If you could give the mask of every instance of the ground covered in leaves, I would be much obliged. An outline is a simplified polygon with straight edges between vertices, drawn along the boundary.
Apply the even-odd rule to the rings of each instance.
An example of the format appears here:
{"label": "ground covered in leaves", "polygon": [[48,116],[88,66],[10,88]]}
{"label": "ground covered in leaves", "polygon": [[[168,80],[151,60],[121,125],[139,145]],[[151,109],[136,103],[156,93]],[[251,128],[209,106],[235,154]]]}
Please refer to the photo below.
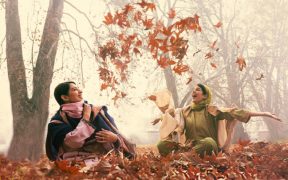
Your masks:
{"label": "ground covered in leaves", "polygon": [[0,179],[26,179],[30,178],[35,179],[95,179],[114,179],[118,176],[118,179],[170,179],[216,179],[220,178],[225,179],[288,179],[288,143],[279,143],[275,144],[262,142],[253,143],[245,142],[240,142],[232,147],[230,153],[220,153],[217,155],[207,156],[202,159],[192,152],[180,153],[165,157],[160,157],[154,146],[144,146],[137,149],[139,154],[136,160],[131,161],[117,157],[112,154],[100,159],[97,166],[89,168],[84,168],[84,164],[74,163],[70,163],[63,161],[55,163],[49,162],[45,155],[40,161],[33,163],[28,161],[14,162],[7,160],[4,156],[0,156]]}

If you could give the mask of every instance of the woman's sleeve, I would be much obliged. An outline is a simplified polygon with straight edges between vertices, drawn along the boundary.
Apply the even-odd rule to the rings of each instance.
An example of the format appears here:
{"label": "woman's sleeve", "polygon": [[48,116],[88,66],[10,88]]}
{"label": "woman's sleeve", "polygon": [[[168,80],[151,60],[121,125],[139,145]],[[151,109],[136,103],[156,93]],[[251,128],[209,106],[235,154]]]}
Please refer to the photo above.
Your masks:
{"label": "woman's sleeve", "polygon": [[93,134],[94,130],[94,128],[92,127],[87,123],[81,120],[77,126],[74,130],[66,134],[64,141],[64,144],[69,147],[72,148],[79,148],[83,146],[85,142],[85,140]]}
{"label": "woman's sleeve", "polygon": [[250,112],[248,110],[235,108],[219,108],[218,110],[217,108],[217,113],[216,118],[217,120],[221,120],[225,119],[229,121],[236,119],[239,121],[246,123],[250,120],[251,116],[250,117]]}

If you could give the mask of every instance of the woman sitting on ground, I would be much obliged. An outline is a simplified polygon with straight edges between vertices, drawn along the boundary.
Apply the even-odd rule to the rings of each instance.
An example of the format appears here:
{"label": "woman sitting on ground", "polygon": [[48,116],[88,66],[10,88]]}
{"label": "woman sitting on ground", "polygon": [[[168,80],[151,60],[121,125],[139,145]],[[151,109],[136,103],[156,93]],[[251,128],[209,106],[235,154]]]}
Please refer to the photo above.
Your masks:
{"label": "woman sitting on ground", "polygon": [[[212,152],[216,153],[220,150],[228,148],[231,140],[233,129],[237,121],[243,122],[247,123],[250,119],[250,117],[257,116],[265,116],[280,121],[279,118],[269,112],[253,112],[241,109],[233,108],[226,108],[221,109],[211,105],[212,94],[208,86],[199,83],[194,89],[192,95],[192,104],[183,108],[174,109],[172,98],[167,95],[163,99],[163,94],[159,93],[155,95],[155,102],[163,113],[162,118],[155,120],[151,123],[155,124],[162,120],[162,124],[160,128],[160,141],[157,145],[160,154],[165,156],[174,151],[185,149],[190,147],[198,153],[202,157],[206,154],[211,156]],[[176,139],[172,136],[179,134]],[[160,102],[157,96],[160,96],[161,104]]]}
{"label": "woman sitting on ground", "polygon": [[55,160],[84,158],[93,155],[102,155],[112,150],[119,152],[123,152],[126,157],[131,158],[135,155],[127,146],[128,141],[121,136],[112,117],[107,112],[107,106],[99,107],[90,105],[83,101],[82,95],[82,91],[78,88],[74,82],[64,82],[57,86],[54,91],[54,96],[60,107],[56,114],[52,118],[48,126],[48,130],[46,142],[46,153],[49,159],[53,161]]}

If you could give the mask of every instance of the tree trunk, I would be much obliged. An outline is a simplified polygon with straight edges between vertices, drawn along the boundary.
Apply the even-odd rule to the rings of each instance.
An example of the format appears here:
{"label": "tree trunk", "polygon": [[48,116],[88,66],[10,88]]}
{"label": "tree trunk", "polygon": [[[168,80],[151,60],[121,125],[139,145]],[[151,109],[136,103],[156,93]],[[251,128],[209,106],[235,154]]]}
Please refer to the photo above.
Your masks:
{"label": "tree trunk", "polygon": [[164,73],[167,87],[168,89],[172,94],[175,107],[176,108],[177,108],[179,107],[178,96],[177,88],[176,84],[176,80],[170,67],[166,67],[168,68],[164,69]]}
{"label": "tree trunk", "polygon": [[44,138],[45,128],[48,116],[48,109],[50,93],[50,85],[52,80],[54,64],[56,55],[60,29],[60,24],[63,11],[63,0],[50,0],[49,8],[48,10],[36,65],[33,69],[33,90],[31,100],[28,97],[24,61],[23,60],[22,51],[21,30],[18,9],[18,0],[6,0],[6,50],[8,74],[10,85],[10,91],[12,108],[13,122],[13,136],[8,153],[8,158],[15,160],[29,159],[30,160],[38,160],[43,151],[44,143]]}

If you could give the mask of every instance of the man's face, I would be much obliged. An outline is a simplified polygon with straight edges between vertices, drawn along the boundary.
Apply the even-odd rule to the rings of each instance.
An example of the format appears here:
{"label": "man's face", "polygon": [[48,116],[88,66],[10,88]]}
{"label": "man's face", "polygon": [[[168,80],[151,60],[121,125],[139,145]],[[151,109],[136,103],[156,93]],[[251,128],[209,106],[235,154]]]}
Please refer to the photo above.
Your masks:
{"label": "man's face", "polygon": [[63,98],[65,103],[72,103],[79,102],[83,100],[82,94],[82,90],[79,89],[75,84],[71,83],[70,82],[70,87],[68,93],[68,95],[63,95]]}

